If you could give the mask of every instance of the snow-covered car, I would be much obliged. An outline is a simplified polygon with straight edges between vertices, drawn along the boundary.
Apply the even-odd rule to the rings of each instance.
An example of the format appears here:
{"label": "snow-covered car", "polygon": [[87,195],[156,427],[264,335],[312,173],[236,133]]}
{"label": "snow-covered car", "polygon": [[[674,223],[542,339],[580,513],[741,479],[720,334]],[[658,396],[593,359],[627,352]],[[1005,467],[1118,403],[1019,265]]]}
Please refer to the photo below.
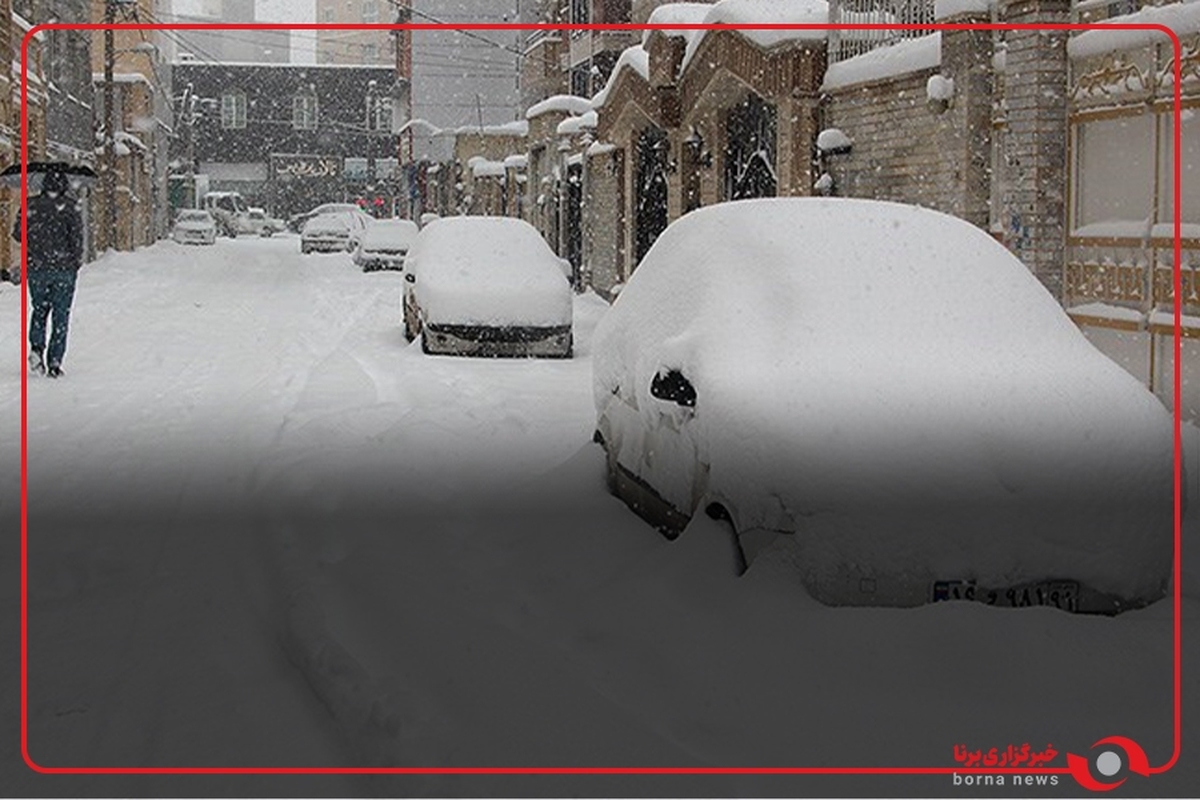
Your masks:
{"label": "snow-covered car", "polygon": [[572,353],[572,293],[559,259],[534,227],[519,219],[500,217],[456,217],[437,220],[422,228],[406,258],[403,297],[405,333],[410,342],[419,335],[425,353],[494,357],[570,357]]}
{"label": "snow-covered car", "polygon": [[306,254],[313,251],[326,252],[350,252],[356,247],[358,239],[365,229],[366,223],[363,215],[345,212],[334,212],[316,216],[306,222],[301,233],[301,252]]}
{"label": "snow-covered car", "polygon": [[402,269],[409,249],[419,232],[417,225],[410,220],[400,219],[388,219],[371,222],[362,234],[354,254],[354,261],[365,271],[384,269]]}
{"label": "snow-covered car", "polygon": [[274,233],[283,231],[285,227],[282,221],[269,216],[262,207],[249,207],[245,219],[243,232],[264,237],[271,237]]}
{"label": "snow-covered car", "polygon": [[758,558],[791,566],[813,598],[830,605],[912,606],[943,599],[972,599],[1000,606],[1048,605],[1079,612],[1115,613],[1160,599],[1168,587],[1173,551],[1173,427],[1171,415],[1143,385],[1093,347],[1029,270],[993,238],[958,218],[902,204],[841,198],[787,198],[725,203],[692,212],[665,229],[595,331],[593,343],[596,438],[606,452],[609,487],[637,513],[672,538],[699,512],[730,522],[741,569]]}
{"label": "snow-covered car", "polygon": [[287,228],[297,233],[301,232],[305,224],[313,218],[322,214],[337,213],[348,213],[368,216],[357,204],[349,203],[324,203],[306,212],[294,215],[287,220]]}
{"label": "snow-covered car", "polygon": [[214,244],[217,234],[217,225],[215,219],[208,211],[201,209],[182,209],[177,215],[172,233],[173,240],[181,244]]}

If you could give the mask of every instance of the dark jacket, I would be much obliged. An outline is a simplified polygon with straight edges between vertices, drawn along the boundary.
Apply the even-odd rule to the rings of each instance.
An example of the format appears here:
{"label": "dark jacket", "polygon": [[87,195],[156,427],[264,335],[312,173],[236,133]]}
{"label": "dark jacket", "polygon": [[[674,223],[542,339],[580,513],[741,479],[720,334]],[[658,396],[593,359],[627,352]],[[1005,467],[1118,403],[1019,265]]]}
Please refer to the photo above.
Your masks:
{"label": "dark jacket", "polygon": [[[28,199],[28,214],[29,226],[27,244],[28,251],[27,262],[29,271],[44,269],[78,270],[83,262],[83,226],[82,217],[75,198],[66,193],[55,196],[43,193]],[[22,217],[18,214],[12,233],[13,240],[20,241]]]}

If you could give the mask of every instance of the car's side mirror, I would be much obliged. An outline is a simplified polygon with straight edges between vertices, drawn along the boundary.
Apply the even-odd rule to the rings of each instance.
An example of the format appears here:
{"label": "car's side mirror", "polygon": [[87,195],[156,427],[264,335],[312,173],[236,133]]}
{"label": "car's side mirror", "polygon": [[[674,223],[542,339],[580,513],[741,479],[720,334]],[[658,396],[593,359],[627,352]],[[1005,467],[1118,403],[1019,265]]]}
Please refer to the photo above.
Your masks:
{"label": "car's side mirror", "polygon": [[404,278],[406,282],[415,284],[416,280],[415,274],[410,271],[405,273]]}
{"label": "car's side mirror", "polygon": [[694,387],[688,379],[678,370],[673,369],[668,371],[657,373],[651,383],[650,392],[651,396],[657,399],[672,402],[685,407],[694,407],[696,403],[696,392]]}

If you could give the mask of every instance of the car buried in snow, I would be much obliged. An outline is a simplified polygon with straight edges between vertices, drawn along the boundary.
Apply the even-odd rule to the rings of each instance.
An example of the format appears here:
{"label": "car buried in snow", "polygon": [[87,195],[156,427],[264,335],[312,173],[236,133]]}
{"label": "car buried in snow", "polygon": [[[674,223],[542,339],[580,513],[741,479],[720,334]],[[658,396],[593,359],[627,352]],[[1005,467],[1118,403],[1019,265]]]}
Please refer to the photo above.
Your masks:
{"label": "car buried in snow", "polygon": [[208,211],[201,209],[181,209],[178,213],[172,231],[172,239],[179,244],[214,244],[217,234],[217,225],[215,219]]}
{"label": "car buried in snow", "polygon": [[955,217],[903,204],[842,198],[779,198],[725,203],[691,212],[668,227],[653,245],[595,331],[593,343],[596,438],[606,453],[608,487],[633,510],[672,539],[700,512],[729,523],[739,571],[764,558],[793,571],[811,596],[828,605],[909,607],[940,600],[969,599],[1000,606],[1055,606],[1069,611],[1112,614],[1163,598],[1172,572],[1175,479],[1172,416],[1149,390],[1089,343],[1046,289],[1017,258],[981,230]]}
{"label": "car buried in snow", "polygon": [[383,269],[402,269],[408,252],[419,231],[415,222],[403,219],[381,219],[370,223],[364,231],[354,252],[354,260],[365,272]]}
{"label": "car buried in snow", "polygon": [[357,214],[365,217],[369,217],[358,204],[348,203],[324,203],[313,208],[306,212],[293,215],[287,220],[286,228],[296,233],[302,232],[304,225],[313,218],[322,214],[337,213],[344,213]]}
{"label": "car buried in snow", "polygon": [[422,228],[406,258],[403,303],[405,335],[410,342],[419,337],[424,353],[465,356],[570,358],[573,351],[572,314],[572,291],[561,261],[531,224],[511,217],[472,217],[439,218]]}
{"label": "car buried in snow", "polygon": [[305,223],[301,233],[300,244],[302,254],[313,252],[352,252],[357,245],[357,241],[366,227],[365,215],[348,212],[333,212],[318,215],[310,219]]}

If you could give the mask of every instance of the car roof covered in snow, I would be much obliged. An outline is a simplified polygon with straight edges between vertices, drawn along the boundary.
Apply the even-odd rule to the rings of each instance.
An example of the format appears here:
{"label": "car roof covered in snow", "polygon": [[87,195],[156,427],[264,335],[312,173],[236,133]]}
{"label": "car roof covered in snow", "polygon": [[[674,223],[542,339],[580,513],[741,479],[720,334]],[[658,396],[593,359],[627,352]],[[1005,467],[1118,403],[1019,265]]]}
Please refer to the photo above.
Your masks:
{"label": "car roof covered in snow", "polygon": [[371,222],[362,238],[362,248],[377,247],[390,245],[409,246],[419,233],[418,225],[410,220],[402,219],[382,219]]}
{"label": "car roof covered in snow", "polygon": [[470,216],[437,219],[422,228],[406,261],[406,268],[415,271],[417,296],[429,322],[455,324],[549,326],[569,323],[571,316],[571,291],[560,262],[537,230],[527,222],[515,218]]}

